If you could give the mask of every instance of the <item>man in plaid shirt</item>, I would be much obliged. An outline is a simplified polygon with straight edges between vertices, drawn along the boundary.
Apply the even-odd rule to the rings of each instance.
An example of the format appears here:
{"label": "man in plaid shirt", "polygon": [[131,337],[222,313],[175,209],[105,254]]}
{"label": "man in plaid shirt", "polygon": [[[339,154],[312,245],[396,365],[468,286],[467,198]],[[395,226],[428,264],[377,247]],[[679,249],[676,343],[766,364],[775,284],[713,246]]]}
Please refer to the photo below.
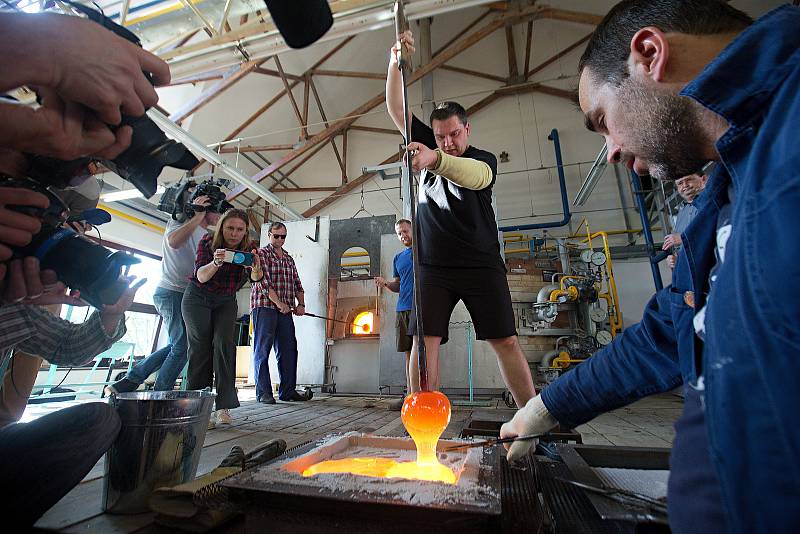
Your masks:
{"label": "man in plaid shirt", "polygon": [[263,270],[263,278],[252,285],[251,296],[251,319],[253,323],[254,349],[253,347],[257,401],[266,404],[274,404],[268,361],[274,343],[280,379],[279,398],[284,401],[304,401],[308,399],[296,391],[297,345],[292,313],[301,317],[305,313],[304,292],[293,258],[283,249],[287,233],[284,223],[276,222],[271,225],[269,232],[270,243],[257,250]]}

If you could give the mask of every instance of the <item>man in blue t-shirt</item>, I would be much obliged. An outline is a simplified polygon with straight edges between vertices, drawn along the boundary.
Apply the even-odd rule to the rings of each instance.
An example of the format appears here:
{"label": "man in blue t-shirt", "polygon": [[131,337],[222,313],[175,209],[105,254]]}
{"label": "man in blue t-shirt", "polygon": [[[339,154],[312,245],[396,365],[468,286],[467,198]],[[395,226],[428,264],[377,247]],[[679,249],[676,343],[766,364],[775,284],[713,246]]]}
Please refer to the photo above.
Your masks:
{"label": "man in blue t-shirt", "polygon": [[395,293],[399,292],[399,297],[396,308],[397,352],[405,352],[406,358],[405,366],[406,376],[406,384],[409,392],[411,388],[408,381],[410,356],[412,345],[412,337],[408,334],[409,318],[412,309],[414,285],[412,254],[412,231],[411,222],[406,219],[399,219],[395,225],[396,236],[406,248],[395,256],[393,263],[393,281],[388,281],[382,277],[375,277],[376,286],[385,287]]}

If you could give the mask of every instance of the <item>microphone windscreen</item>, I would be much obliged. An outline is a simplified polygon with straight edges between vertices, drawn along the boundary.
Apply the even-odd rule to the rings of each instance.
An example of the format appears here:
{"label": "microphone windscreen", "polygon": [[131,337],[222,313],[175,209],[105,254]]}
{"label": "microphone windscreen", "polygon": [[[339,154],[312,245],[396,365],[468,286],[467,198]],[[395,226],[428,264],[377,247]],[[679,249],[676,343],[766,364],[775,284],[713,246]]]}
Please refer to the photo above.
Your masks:
{"label": "microphone windscreen", "polygon": [[303,48],[315,42],[329,30],[333,23],[333,16],[327,0],[264,0],[274,22],[287,44],[293,48]]}

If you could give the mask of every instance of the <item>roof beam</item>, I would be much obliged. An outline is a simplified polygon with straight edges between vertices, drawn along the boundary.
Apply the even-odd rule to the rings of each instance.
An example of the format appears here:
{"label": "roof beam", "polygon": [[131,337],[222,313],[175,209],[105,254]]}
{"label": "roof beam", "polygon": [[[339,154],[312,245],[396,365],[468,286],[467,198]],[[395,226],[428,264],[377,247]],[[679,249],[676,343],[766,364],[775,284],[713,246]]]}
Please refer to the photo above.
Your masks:
{"label": "roof beam", "polygon": [[289,150],[293,149],[295,145],[291,144],[276,144],[278,145],[246,146],[239,147],[233,146],[224,147],[219,150],[220,153],[235,153],[258,152]]}
{"label": "roof beam", "polygon": [[495,81],[503,83],[507,83],[507,79],[501,76],[492,75],[490,74],[473,70],[464,68],[447,65],[443,65],[438,69],[443,70],[450,71],[459,73],[475,77],[478,77]]}
{"label": "roof beam", "polygon": [[293,94],[279,59],[277,55],[274,57],[275,63],[281,78],[283,84],[290,101],[292,108],[301,127],[301,138],[305,140],[308,136],[305,122]]}
{"label": "roof beam", "polygon": [[[503,97],[530,92],[540,92],[564,98],[571,99],[570,91],[548,87],[541,84],[528,82],[514,86],[500,88],[466,110],[467,114],[471,117]],[[337,201],[362,185],[375,176],[375,173],[365,173],[337,189],[334,193],[323,199],[302,213],[303,217],[310,217]],[[395,154],[382,161],[379,165],[395,162],[399,160],[399,155]]]}
{"label": "roof beam", "polygon": [[533,75],[542,70],[554,62],[565,56],[585,42],[591,37],[592,33],[590,33],[549,58],[530,70],[526,70],[525,77],[527,80]]}
{"label": "roof beam", "polygon": [[513,34],[513,24],[508,24],[505,28],[505,33],[507,45],[508,69],[508,78],[513,79],[519,76],[514,39]]}
{"label": "roof beam", "polygon": [[397,130],[392,129],[375,127],[354,125],[349,126],[348,130],[369,132],[390,135],[397,135]]}
{"label": "roof beam", "polygon": [[[428,63],[415,70],[408,78],[409,85],[417,81],[427,74],[505,25],[509,21],[524,16],[541,12],[543,8],[532,6],[509,13],[501,15],[485,26],[461,39],[449,48],[439,53]],[[251,179],[257,182],[266,176],[276,171],[321,143],[327,142],[331,138],[349,126],[362,115],[368,112],[385,101],[385,94],[382,92],[350,112],[346,118],[337,120],[324,130],[309,139],[305,145],[285,155],[255,175]],[[229,193],[229,199],[234,199],[246,191],[246,187],[240,186]]]}
{"label": "roof beam", "polygon": [[213,85],[196,98],[185,105],[170,116],[170,120],[176,123],[180,123],[191,115],[199,110],[250,73],[268,58],[242,63],[235,71]]}
{"label": "roof beam", "polygon": [[315,69],[310,72],[314,75],[319,76],[341,77],[360,78],[382,80],[386,81],[386,73],[375,73],[354,71],[336,70],[327,70]]}

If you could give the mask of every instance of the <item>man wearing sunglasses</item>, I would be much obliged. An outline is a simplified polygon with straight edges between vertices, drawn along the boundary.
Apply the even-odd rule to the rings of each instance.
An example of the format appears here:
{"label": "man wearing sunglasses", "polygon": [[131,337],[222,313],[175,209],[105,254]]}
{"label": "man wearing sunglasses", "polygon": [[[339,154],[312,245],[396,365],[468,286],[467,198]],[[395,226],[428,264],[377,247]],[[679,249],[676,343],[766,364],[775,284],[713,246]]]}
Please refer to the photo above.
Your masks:
{"label": "man wearing sunglasses", "polygon": [[286,226],[278,221],[270,226],[268,244],[257,251],[264,273],[262,279],[253,283],[251,293],[251,319],[253,323],[253,346],[256,392],[257,401],[269,405],[275,403],[269,369],[269,355],[274,344],[280,379],[279,399],[283,401],[307,401],[307,397],[296,392],[297,344],[292,314],[300,316],[305,314],[304,291],[293,259],[283,248],[287,234]]}

